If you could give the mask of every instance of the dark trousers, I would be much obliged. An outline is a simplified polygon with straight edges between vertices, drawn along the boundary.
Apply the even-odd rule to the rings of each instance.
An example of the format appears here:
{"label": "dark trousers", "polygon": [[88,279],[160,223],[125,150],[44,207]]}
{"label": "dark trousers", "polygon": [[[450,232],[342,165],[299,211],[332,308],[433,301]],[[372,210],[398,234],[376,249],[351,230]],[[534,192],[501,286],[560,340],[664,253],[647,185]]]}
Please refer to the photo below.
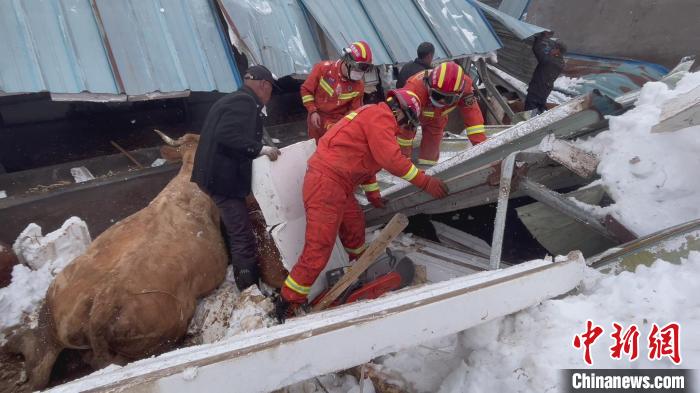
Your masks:
{"label": "dark trousers", "polygon": [[257,263],[256,243],[251,225],[248,211],[245,200],[241,198],[233,198],[216,195],[212,195],[212,199],[218,207],[228,238],[232,265],[240,268],[252,266]]}
{"label": "dark trousers", "polygon": [[546,111],[547,109],[545,103],[546,105],[546,99],[544,100],[540,100],[542,99],[535,98],[528,94],[526,98],[524,106],[524,110],[527,111],[533,109],[537,109],[538,113],[542,113]]}

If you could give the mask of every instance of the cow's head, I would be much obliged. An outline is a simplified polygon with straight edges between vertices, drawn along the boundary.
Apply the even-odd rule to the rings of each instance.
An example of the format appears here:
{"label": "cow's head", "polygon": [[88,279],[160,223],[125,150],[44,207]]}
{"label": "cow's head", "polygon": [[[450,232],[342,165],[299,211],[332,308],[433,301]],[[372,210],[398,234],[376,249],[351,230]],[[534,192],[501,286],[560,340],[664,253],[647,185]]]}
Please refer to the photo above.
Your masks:
{"label": "cow's head", "polygon": [[173,139],[157,129],[153,130],[162,138],[166,145],[161,148],[161,156],[169,161],[175,161],[182,160],[183,163],[183,167],[190,167],[193,165],[194,157],[199,140],[199,135],[188,133],[177,139]]}

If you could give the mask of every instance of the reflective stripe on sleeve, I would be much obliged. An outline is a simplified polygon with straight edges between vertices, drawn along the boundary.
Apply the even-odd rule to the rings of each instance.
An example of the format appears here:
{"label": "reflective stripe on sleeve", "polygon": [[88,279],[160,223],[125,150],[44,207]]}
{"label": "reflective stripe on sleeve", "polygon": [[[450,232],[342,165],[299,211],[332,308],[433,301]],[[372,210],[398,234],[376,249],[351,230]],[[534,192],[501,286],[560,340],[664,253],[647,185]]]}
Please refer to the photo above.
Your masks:
{"label": "reflective stripe on sleeve", "polygon": [[311,95],[306,95],[302,97],[302,101],[303,103],[307,103],[313,101],[314,101],[314,97]]}
{"label": "reflective stripe on sleeve", "polygon": [[435,113],[432,111],[423,111],[422,114],[425,117],[434,117]]}
{"label": "reflective stripe on sleeve", "polygon": [[409,170],[401,177],[405,180],[410,181],[412,180],[418,175],[419,171],[417,167],[415,165],[411,164],[411,166]]}
{"label": "reflective stripe on sleeve", "polygon": [[351,112],[344,117],[350,120],[354,119],[354,118],[357,114],[357,112]]}
{"label": "reflective stripe on sleeve", "polygon": [[298,284],[292,277],[288,275],[285,281],[285,285],[292,290],[302,295],[308,295],[310,291],[311,287]]}

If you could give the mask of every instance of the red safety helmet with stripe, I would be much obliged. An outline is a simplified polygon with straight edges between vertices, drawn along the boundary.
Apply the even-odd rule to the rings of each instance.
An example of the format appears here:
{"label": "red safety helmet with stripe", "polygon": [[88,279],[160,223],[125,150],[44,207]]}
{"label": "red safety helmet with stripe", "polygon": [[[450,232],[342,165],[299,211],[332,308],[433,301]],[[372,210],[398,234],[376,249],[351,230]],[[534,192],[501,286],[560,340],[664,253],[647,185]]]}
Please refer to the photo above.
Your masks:
{"label": "red safety helmet with stripe", "polygon": [[349,66],[363,72],[369,71],[372,66],[372,52],[370,46],[364,41],[356,41],[346,48],[343,49],[344,56],[344,60],[348,62]]}
{"label": "red safety helmet with stripe", "polygon": [[429,90],[431,103],[438,108],[455,104],[459,100],[462,95],[464,86],[464,72],[461,66],[451,61],[439,64],[426,75],[425,82]]}
{"label": "red safety helmet with stripe", "polygon": [[419,116],[421,112],[421,105],[419,97],[410,89],[391,89],[387,94],[387,103],[390,107],[395,117],[398,117],[398,109],[402,111],[404,115],[398,124],[404,127],[407,126],[415,128],[419,125]]}

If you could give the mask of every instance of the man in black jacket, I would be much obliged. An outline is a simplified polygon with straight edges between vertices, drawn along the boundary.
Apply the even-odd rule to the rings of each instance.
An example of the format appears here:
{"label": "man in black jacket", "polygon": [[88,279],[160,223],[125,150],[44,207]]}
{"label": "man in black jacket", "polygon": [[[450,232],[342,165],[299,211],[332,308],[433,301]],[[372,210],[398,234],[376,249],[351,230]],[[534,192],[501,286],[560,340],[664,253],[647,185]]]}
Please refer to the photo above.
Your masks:
{"label": "man in black jacket", "polygon": [[538,64],[529,83],[524,109],[525,110],[537,109],[539,114],[546,111],[546,101],[553,88],[554,82],[562,72],[565,64],[563,56],[566,52],[566,48],[564,44],[551,38],[553,33],[548,31],[536,35],[533,46],[533,51],[538,61]]}
{"label": "man in black jacket", "polygon": [[405,64],[400,71],[397,80],[396,88],[403,88],[410,77],[423,70],[431,68],[431,64],[433,60],[435,49],[432,43],[428,42],[422,42],[417,49],[417,57],[413,62]]}
{"label": "man in black jacket", "polygon": [[264,154],[272,161],[276,160],[280,153],[277,148],[263,145],[261,141],[263,133],[264,109],[271,96],[275,80],[271,72],[263,66],[257,65],[249,68],[244,77],[244,86],[235,92],[227,95],[217,101],[210,109],[201,132],[191,180],[213,199],[218,208],[229,238],[231,258],[237,287],[241,290],[258,283],[259,275],[255,238],[252,231],[245,200],[251,189],[252,159]]}

